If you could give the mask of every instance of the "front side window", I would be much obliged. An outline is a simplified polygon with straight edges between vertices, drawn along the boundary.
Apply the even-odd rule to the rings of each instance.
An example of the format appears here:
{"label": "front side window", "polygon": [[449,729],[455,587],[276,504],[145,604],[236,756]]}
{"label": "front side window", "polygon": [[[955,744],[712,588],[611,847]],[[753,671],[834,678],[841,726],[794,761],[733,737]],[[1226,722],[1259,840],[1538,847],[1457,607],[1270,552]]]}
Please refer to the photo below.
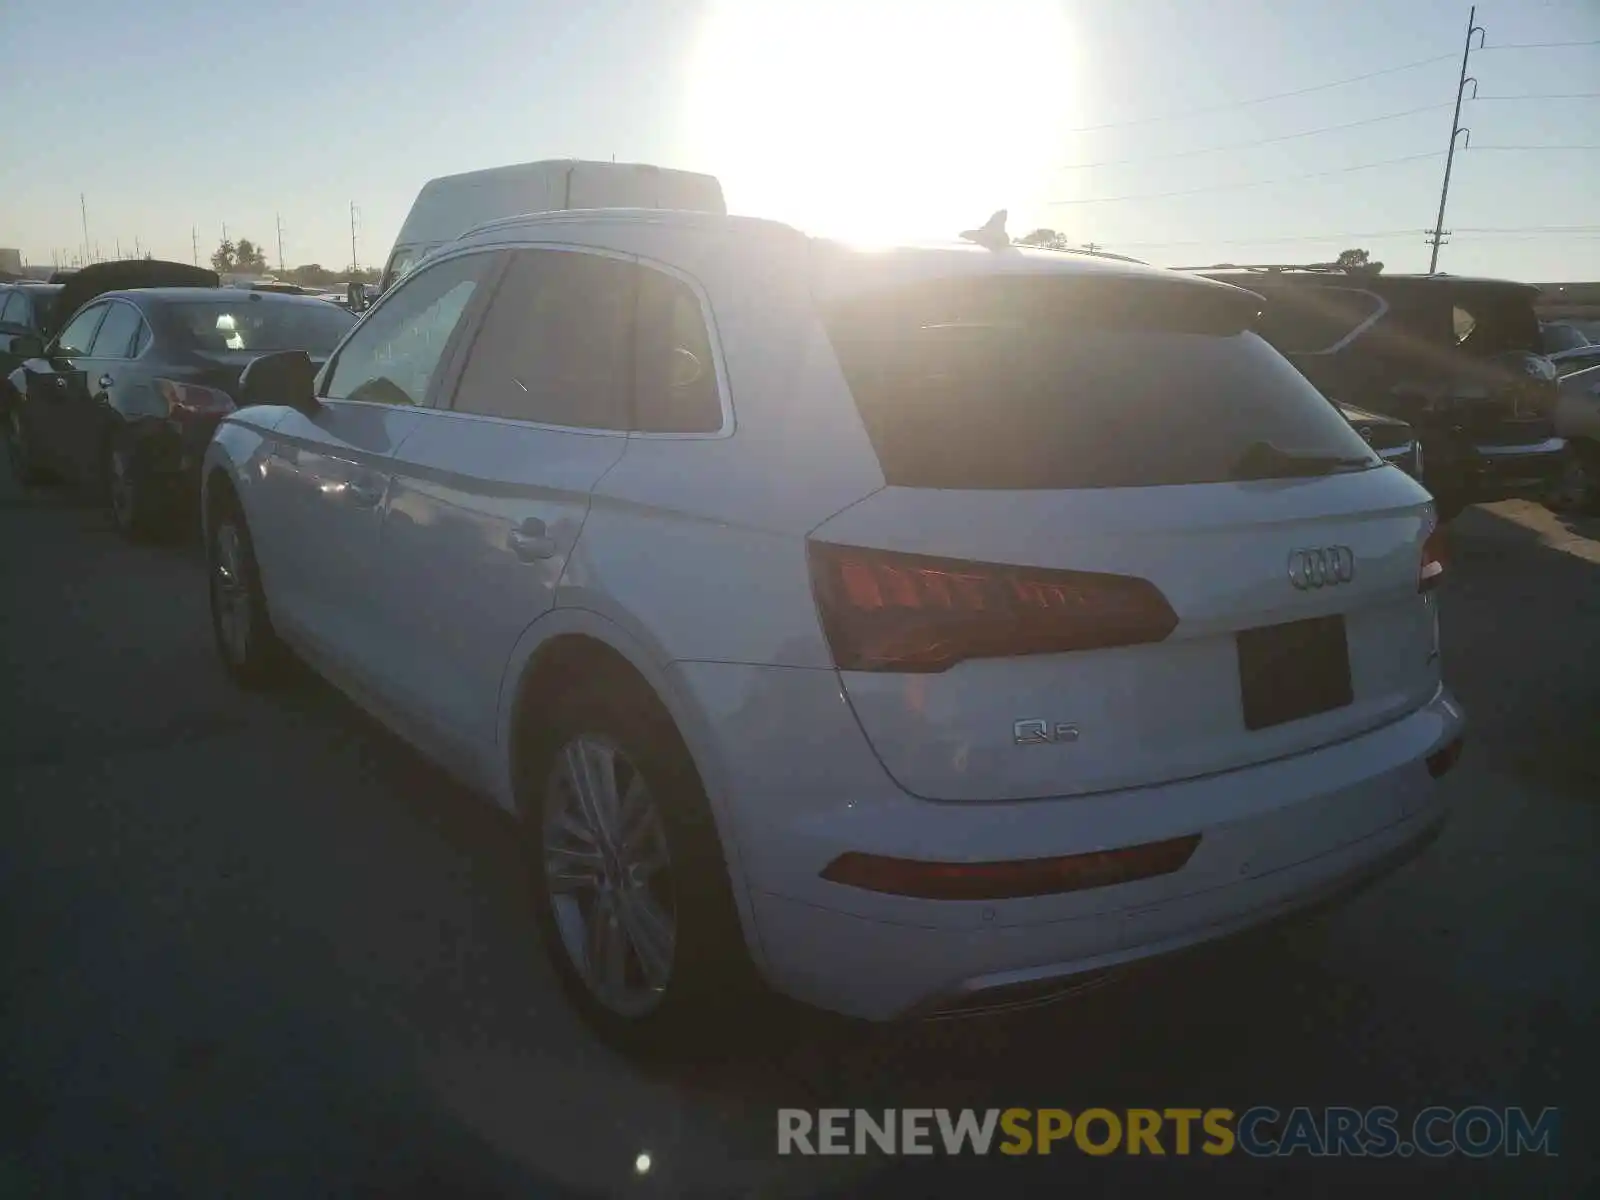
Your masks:
{"label": "front side window", "polygon": [[326,398],[408,405],[423,405],[446,349],[492,258],[487,254],[471,254],[447,260],[402,281],[341,348],[326,386]]}
{"label": "front side window", "polygon": [[21,292],[7,292],[4,297],[4,303],[0,305],[0,321],[20,325],[26,325],[26,302]]}
{"label": "front side window", "polygon": [[517,250],[494,297],[464,369],[453,406],[458,411],[574,428],[618,430],[627,428],[629,343],[638,270],[628,261],[582,252],[551,250]]}
{"label": "front side window", "polygon": [[96,304],[78,313],[61,332],[56,341],[55,353],[68,356],[87,356],[97,330],[106,312],[108,304]]}
{"label": "front side window", "polygon": [[95,337],[90,356],[101,359],[119,359],[128,357],[134,336],[141,322],[140,314],[132,305],[124,303],[114,303],[109,306],[106,316]]}

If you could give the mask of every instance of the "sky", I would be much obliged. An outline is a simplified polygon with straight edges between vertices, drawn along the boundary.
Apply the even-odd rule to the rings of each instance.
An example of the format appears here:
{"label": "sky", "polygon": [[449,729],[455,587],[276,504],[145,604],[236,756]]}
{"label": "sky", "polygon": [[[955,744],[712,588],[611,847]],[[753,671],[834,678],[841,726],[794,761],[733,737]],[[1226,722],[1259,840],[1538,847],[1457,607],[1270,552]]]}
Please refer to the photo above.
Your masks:
{"label": "sky", "polygon": [[[435,175],[560,156],[650,162],[718,175],[732,211],[786,220],[811,231],[872,239],[948,237],[1007,207],[1014,235],[1039,227],[1164,265],[1320,261],[1359,245],[1393,270],[1426,270],[1470,5],[1454,0],[623,0],[310,0],[55,0],[0,8],[1,112],[30,115],[0,128],[0,241],[36,264],[83,254],[86,205],[89,253],[206,259],[226,232],[261,243],[276,266],[280,219],[286,264],[349,265],[354,203],[356,260],[381,266],[417,189]],[[1542,281],[1600,279],[1600,0],[1485,0],[1476,10],[1485,49],[1474,49],[1462,124],[1472,130],[1455,159],[1440,270]],[[63,53],[93,61],[63,75]]]}

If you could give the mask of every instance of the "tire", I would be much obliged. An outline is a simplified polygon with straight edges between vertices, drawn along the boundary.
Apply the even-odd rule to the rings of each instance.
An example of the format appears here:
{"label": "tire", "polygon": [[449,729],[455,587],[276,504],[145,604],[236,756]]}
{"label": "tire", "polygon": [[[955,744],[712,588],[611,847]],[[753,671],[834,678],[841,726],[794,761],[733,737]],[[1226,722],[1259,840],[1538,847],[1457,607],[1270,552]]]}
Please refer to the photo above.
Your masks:
{"label": "tire", "polygon": [[16,482],[24,486],[47,482],[48,474],[40,465],[33,445],[25,414],[20,404],[14,399],[8,407],[6,430],[7,448],[10,468]]}
{"label": "tire", "polygon": [[129,436],[115,436],[106,452],[103,491],[111,520],[117,532],[130,541],[142,542],[160,539],[171,531],[171,515],[165,497],[157,492],[141,463],[137,445]]}
{"label": "tire", "polygon": [[1547,502],[1548,506],[1556,511],[1580,514],[1592,514],[1600,512],[1600,445],[1588,441],[1575,440],[1569,442],[1564,460],[1562,474]]}
{"label": "tire", "polygon": [[206,542],[208,583],[212,631],[223,668],[238,685],[252,690],[275,684],[281,679],[288,653],[273,629],[248,527],[236,499],[229,493],[217,498]]}
{"label": "tire", "polygon": [[[568,995],[589,1024],[611,1045],[638,1058],[693,1057],[729,1046],[728,1005],[742,999],[746,1007],[732,1025],[748,1024],[748,1004],[759,992],[740,928],[722,849],[699,777],[668,715],[640,683],[602,670],[550,703],[545,724],[527,734],[517,797],[533,877],[536,914],[547,954]],[[590,808],[612,813],[601,830]]]}

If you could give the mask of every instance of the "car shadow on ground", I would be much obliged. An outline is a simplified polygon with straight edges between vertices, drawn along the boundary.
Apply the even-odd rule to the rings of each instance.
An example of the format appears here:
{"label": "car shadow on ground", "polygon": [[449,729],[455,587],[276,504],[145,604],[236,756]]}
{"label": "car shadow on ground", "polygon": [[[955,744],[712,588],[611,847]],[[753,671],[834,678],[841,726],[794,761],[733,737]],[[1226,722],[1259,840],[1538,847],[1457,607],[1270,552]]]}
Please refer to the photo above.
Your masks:
{"label": "car shadow on ground", "polygon": [[[1324,1162],[1099,1161],[1080,1155],[907,1167],[872,1159],[777,1163],[776,1108],[1277,1106],[1578,1103],[1595,1068],[1580,1010],[1544,995],[1555,955],[1583,944],[1594,893],[1540,900],[1537,870],[1506,898],[1495,878],[1507,832],[1492,821],[1501,793],[1474,790],[1473,776],[1494,773],[1535,788],[1543,806],[1594,796],[1597,624],[1577,647],[1550,617],[1561,605],[1599,612],[1595,564],[1579,552],[1595,535],[1536,512],[1469,511],[1453,534],[1454,562],[1443,602],[1447,676],[1468,707],[1474,733],[1461,767],[1442,784],[1463,812],[1430,854],[1318,923],[1133,973],[1111,986],[1052,1006],[1000,1016],[870,1027],[768,998],[754,1001],[739,1028],[714,1030],[725,1050],[697,1061],[631,1066],[584,1034],[538,958],[530,879],[512,820],[474,797],[307,673],[241,721],[282,727],[314,752],[306,765],[269,780],[273,807],[229,809],[210,794],[147,794],[161,803],[86,814],[113,829],[114,862],[68,860],[82,813],[52,835],[61,855],[47,864],[0,860],[28,895],[67,872],[74,911],[29,908],[36,924],[12,931],[9,1017],[44,973],[126,993],[112,1009],[85,1004],[79,1055],[126,1053],[142,1089],[104,1083],[92,1062],[60,1060],[89,1096],[73,1111],[161,1194],[207,1194],[177,1181],[236,1179],[241,1194],[548,1195],[633,1186],[641,1194],[969,1194],[986,1186],[1135,1196],[1219,1170],[1250,1195],[1285,1177],[1288,1195],[1347,1194],[1399,1164],[1353,1173]],[[1434,1163],[1420,1192],[1577,1194],[1569,1183],[1593,1172],[1593,1154],[1574,1145],[1559,1162]],[[55,1155],[94,1157],[77,1127],[63,1128],[50,1100],[22,1086],[9,1090],[0,1121]],[[119,925],[92,931],[76,913],[135,911],[142,902],[166,906],[159,924],[174,940],[130,948]],[[648,1179],[582,1161],[626,1146],[652,1150],[658,1164]],[[185,540],[149,549],[200,582],[198,545]],[[233,730],[195,747],[192,756],[237,771]],[[48,824],[55,803],[41,784],[6,819]],[[1525,958],[1480,923],[1511,903]],[[148,1053],[88,1025],[111,1010]],[[328,794],[323,778],[361,780],[350,794]],[[1507,569],[1534,554],[1539,576]],[[104,1178],[61,1168],[55,1182]],[[210,856],[203,886],[188,859]]]}

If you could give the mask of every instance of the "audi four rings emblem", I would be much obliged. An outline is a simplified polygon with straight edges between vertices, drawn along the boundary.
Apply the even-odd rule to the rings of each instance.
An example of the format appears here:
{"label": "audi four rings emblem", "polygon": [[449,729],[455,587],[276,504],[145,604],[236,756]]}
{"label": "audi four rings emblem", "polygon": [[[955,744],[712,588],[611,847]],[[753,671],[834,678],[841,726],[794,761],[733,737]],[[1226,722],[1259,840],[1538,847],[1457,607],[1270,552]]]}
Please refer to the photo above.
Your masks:
{"label": "audi four rings emblem", "polygon": [[1293,586],[1301,590],[1318,589],[1327,586],[1335,586],[1350,582],[1354,575],[1355,563],[1353,551],[1346,545],[1293,550],[1288,557],[1288,577]]}

